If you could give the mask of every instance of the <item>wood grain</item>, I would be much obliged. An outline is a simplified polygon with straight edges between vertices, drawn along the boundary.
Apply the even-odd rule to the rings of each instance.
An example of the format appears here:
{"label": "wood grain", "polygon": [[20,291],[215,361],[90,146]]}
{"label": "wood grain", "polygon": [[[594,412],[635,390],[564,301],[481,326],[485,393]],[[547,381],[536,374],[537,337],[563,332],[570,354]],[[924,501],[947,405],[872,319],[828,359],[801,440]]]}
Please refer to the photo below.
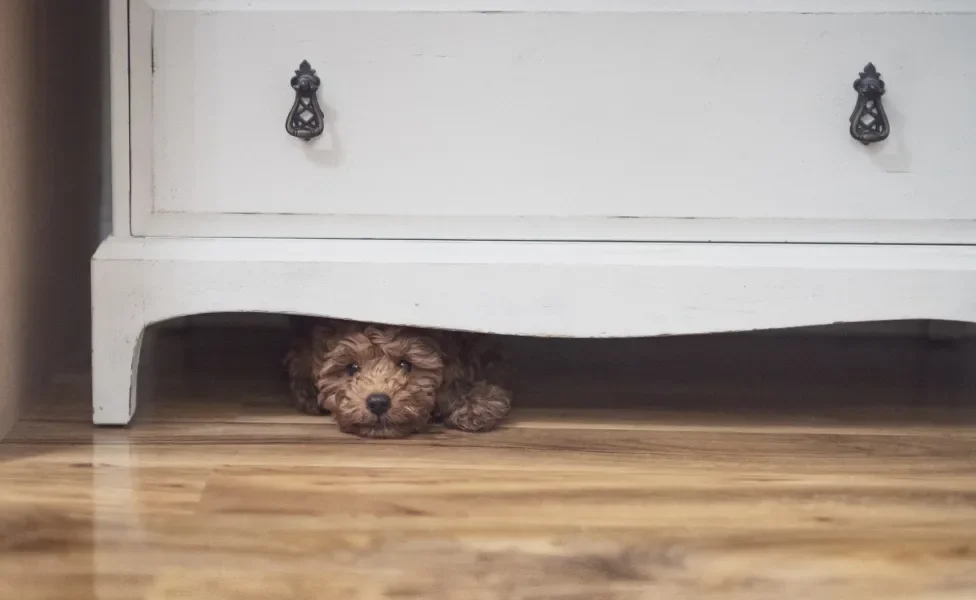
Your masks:
{"label": "wood grain", "polygon": [[[604,379],[605,396],[622,400],[588,407],[595,383],[573,395],[567,379],[525,380],[525,402],[507,427],[487,435],[466,435],[439,429],[404,441],[365,441],[339,434],[328,420],[293,413],[280,382],[255,369],[247,376],[195,366],[196,378],[165,372],[132,428],[92,429],[84,380],[61,381],[54,393],[59,400],[17,424],[0,448],[0,599],[351,599],[408,598],[473,600],[722,598],[819,599],[971,599],[976,591],[976,412],[946,394],[912,399],[865,380],[818,406],[796,400],[817,395],[813,383],[790,390],[784,380],[753,391],[778,403],[733,410],[746,388],[726,384],[724,405],[716,382],[698,389],[698,403],[641,406]],[[214,360],[213,348],[201,346],[192,362]],[[694,387],[670,397],[696,398]]]}

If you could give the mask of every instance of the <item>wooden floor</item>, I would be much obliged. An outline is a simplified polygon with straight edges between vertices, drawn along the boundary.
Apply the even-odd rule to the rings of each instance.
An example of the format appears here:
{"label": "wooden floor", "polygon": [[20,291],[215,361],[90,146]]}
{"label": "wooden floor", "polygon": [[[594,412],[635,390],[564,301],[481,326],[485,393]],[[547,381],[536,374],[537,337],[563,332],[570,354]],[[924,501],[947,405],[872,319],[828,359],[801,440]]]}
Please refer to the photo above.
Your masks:
{"label": "wooden floor", "polygon": [[[22,421],[0,446],[0,599],[328,599],[417,598],[470,600],[727,598],[772,599],[976,599],[976,415],[971,408],[912,402],[887,405],[885,388],[856,389],[858,396],[881,395],[854,408],[834,391],[807,386],[795,394],[834,401],[780,410],[773,399],[790,397],[790,388],[765,389],[765,408],[661,407],[653,402],[615,407],[604,399],[627,396],[614,380],[548,380],[529,390],[509,427],[490,434],[468,435],[439,430],[401,442],[364,441],[339,434],[326,419],[294,414],[273,377],[212,375],[162,378],[131,429],[93,429],[83,380],[59,382],[54,401]],[[581,394],[601,402],[563,402]]]}

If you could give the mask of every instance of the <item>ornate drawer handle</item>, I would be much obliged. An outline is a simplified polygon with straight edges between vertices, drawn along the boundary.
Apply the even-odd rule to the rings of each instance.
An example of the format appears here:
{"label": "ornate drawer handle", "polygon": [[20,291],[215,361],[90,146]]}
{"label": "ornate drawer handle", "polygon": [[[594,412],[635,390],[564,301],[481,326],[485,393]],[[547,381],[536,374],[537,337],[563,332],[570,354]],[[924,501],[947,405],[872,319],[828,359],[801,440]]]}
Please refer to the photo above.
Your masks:
{"label": "ornate drawer handle", "polygon": [[851,136],[865,145],[885,140],[889,136],[890,127],[889,122],[881,101],[881,97],[885,92],[885,83],[881,80],[881,76],[872,63],[868,63],[853,85],[858,94],[857,103],[849,119]]}
{"label": "ornate drawer handle", "polygon": [[321,82],[315,71],[306,60],[303,60],[290,81],[291,86],[296,92],[295,100],[288,114],[286,122],[286,129],[287,133],[297,138],[308,141],[324,132],[324,115],[318,103],[316,94]]}

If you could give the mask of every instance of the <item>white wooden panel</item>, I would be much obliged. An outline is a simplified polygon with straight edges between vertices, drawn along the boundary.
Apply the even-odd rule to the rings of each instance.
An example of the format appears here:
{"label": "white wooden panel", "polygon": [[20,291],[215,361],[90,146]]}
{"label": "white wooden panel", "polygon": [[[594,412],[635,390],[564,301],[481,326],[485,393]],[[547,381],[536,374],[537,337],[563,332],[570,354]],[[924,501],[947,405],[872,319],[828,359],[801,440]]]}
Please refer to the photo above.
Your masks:
{"label": "white wooden panel", "polygon": [[[141,264],[139,274],[121,275],[115,284],[128,298],[136,287],[146,324],[188,314],[247,311],[308,314],[512,334],[579,337],[627,337],[759,329],[846,322],[931,318],[976,322],[976,249],[961,247],[866,246],[812,245],[363,241],[198,239],[194,240],[112,240],[101,246],[95,260],[104,266],[115,261]],[[334,293],[336,284],[357,293]]]}
{"label": "white wooden panel", "polygon": [[975,0],[149,0],[157,10],[198,10],[221,11],[232,10],[275,11],[308,10],[337,11],[398,11],[473,12],[713,12],[721,13],[744,12],[823,13],[904,12],[916,13],[939,12],[974,12],[976,8]]}
{"label": "white wooden panel", "polygon": [[154,174],[156,167],[154,161],[152,140],[155,127],[152,97],[153,75],[153,59],[152,30],[155,13],[144,0],[129,0],[129,57],[128,92],[130,100],[130,141],[129,145],[131,230],[134,235],[142,235],[140,227],[151,212],[154,195]]}
{"label": "white wooden panel", "polygon": [[[976,149],[976,114],[970,100],[976,85],[966,63],[976,52],[976,15],[385,14],[227,11],[223,12],[155,12],[154,144],[155,160],[154,215],[317,215],[379,218],[383,236],[410,237],[442,218],[467,218],[483,237],[506,237],[511,219],[487,230],[484,218],[786,219],[903,221],[976,219],[971,168]],[[847,136],[847,119],[855,98],[851,82],[866,60],[875,60],[890,85],[885,99],[894,131],[888,142],[865,148]],[[301,58],[308,58],[324,80],[320,95],[331,117],[328,135],[308,145],[286,135],[282,125],[293,95],[286,81]],[[354,220],[349,228],[327,226],[327,235],[370,236],[371,228]],[[556,238],[593,238],[589,225],[581,231],[569,222],[560,228]],[[601,239],[621,239],[614,224],[603,224]],[[413,226],[398,228],[401,216],[415,219]]]}
{"label": "white wooden panel", "polygon": [[110,139],[112,207],[112,232],[119,236],[128,235],[130,231],[130,153],[129,42],[128,0],[110,0],[109,5],[109,35],[110,109],[111,131]]}
{"label": "white wooden panel", "polygon": [[976,242],[976,220],[898,220],[731,219],[634,218],[596,217],[561,218],[543,217],[526,218],[486,217],[470,218],[454,216],[432,218],[423,216],[403,217],[331,215],[233,214],[157,213],[146,219],[139,233],[160,237],[316,238],[403,239],[538,240],[703,241],[732,241],[814,243],[860,243],[971,244]]}
{"label": "white wooden panel", "polygon": [[774,328],[828,323],[926,318],[976,322],[976,248],[956,247],[727,244],[334,241],[311,240],[149,239],[111,237],[100,246],[93,263],[94,340],[93,383],[96,423],[127,423],[132,414],[140,334],[147,325],[181,316],[217,312],[255,312],[316,315],[393,323],[536,336],[577,337],[628,337]]}

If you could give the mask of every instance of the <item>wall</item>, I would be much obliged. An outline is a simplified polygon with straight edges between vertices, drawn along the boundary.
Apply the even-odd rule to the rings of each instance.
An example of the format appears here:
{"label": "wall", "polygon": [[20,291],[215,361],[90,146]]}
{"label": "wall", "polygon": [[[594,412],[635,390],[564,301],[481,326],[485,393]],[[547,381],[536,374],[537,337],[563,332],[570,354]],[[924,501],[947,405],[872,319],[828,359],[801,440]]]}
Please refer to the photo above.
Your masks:
{"label": "wall", "polygon": [[99,205],[103,191],[102,135],[105,34],[104,3],[99,0],[74,1],[52,0],[0,0],[0,436],[27,404],[44,398],[42,384],[64,370],[86,369],[90,359],[89,259],[97,244],[99,232]]}

